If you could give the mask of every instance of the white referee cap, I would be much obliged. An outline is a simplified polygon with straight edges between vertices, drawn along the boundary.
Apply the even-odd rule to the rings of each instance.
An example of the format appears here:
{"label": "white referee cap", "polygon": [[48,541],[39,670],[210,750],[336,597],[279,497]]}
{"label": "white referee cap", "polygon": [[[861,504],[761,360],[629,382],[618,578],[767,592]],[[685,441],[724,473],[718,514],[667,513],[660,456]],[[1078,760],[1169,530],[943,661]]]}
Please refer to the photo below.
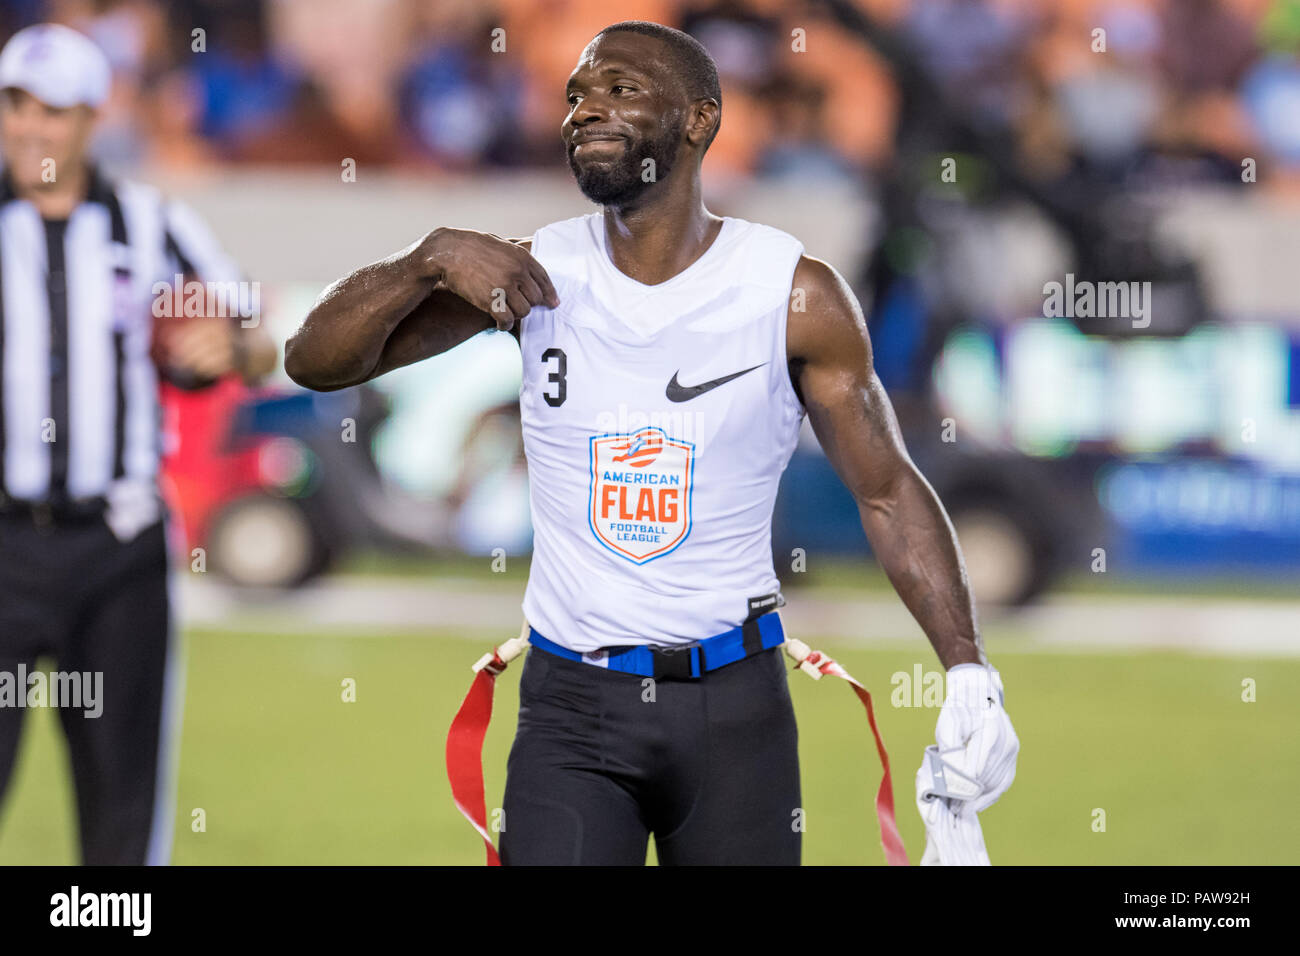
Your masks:
{"label": "white referee cap", "polygon": [[107,99],[111,82],[111,69],[107,57],[91,39],[71,28],[56,24],[38,24],[21,30],[12,37],[0,52],[0,89],[15,87],[23,90],[50,106],[64,108],[80,105],[98,107]]}

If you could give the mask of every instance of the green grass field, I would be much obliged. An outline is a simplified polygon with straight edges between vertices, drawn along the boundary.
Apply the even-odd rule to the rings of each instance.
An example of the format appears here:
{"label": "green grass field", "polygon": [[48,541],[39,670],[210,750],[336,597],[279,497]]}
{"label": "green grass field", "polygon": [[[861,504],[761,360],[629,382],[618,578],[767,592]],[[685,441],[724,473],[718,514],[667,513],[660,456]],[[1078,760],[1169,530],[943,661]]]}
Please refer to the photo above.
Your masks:
{"label": "green grass field", "polygon": [[[471,679],[469,665],[487,645],[445,635],[324,637],[196,632],[187,637],[188,677],[174,859],[179,864],[479,864],[483,855],[477,837],[452,806],[443,768],[444,732]],[[1016,784],[982,819],[992,860],[1004,864],[1284,864],[1300,860],[1300,820],[1275,809],[1300,783],[1294,744],[1300,701],[1289,689],[1300,677],[1300,662],[1141,654],[1117,655],[996,654],[1022,745]],[[800,729],[806,831],[803,856],[807,864],[880,864],[882,860],[871,805],[879,771],[860,705],[842,682],[790,675]],[[30,711],[16,777],[0,820],[0,863],[75,863],[75,828],[64,747],[53,711]],[[926,649],[887,651],[848,650],[821,643],[872,688],[894,766],[900,826],[914,862],[923,850],[923,831],[913,803],[913,777],[923,746],[931,741],[937,709],[890,706],[890,674],[935,666]],[[498,683],[497,710],[485,753],[489,807],[499,804],[517,707],[518,663]],[[1258,702],[1241,701],[1242,679],[1256,679]],[[357,702],[341,701],[344,678],[356,679]],[[1093,809],[1106,811],[1106,832],[1093,832]],[[207,815],[204,833],[190,828],[196,807]]]}

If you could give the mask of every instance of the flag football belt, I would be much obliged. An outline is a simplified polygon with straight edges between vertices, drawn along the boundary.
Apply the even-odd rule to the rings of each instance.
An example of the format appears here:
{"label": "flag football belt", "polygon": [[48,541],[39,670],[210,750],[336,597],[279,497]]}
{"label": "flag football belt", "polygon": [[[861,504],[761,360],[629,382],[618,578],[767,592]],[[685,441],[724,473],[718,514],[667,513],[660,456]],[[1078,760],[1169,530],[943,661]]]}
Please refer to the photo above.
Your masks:
{"label": "flag football belt", "polygon": [[704,674],[766,650],[781,646],[786,640],[779,615],[773,610],[727,631],[694,643],[677,646],[659,646],[637,645],[603,648],[593,653],[583,654],[561,646],[547,639],[532,628],[528,627],[528,643],[543,651],[568,660],[590,664],[614,671],[658,679],[683,679],[698,678]]}
{"label": "flag football belt", "polygon": [[0,516],[20,516],[32,520],[39,526],[56,522],[76,522],[87,521],[101,517],[108,508],[107,498],[101,496],[78,498],[61,497],[51,501],[38,501],[15,499],[0,491]]}
{"label": "flag football belt", "polygon": [[491,716],[496,677],[531,645],[547,653],[631,674],[656,678],[693,678],[769,648],[781,646],[799,669],[818,681],[825,675],[836,676],[848,683],[864,706],[883,772],[875,803],[885,860],[891,865],[908,865],[909,861],[896,823],[888,754],[876,722],[869,692],[832,658],[785,634],[777,611],[771,611],[721,634],[678,648],[636,646],[606,650],[604,659],[571,651],[540,636],[525,620],[520,635],[481,657],[473,666],[474,680],[447,733],[445,756],[452,796],[457,807],[484,840],[488,866],[500,866],[500,859],[487,826],[485,790],[482,769],[482,748]]}

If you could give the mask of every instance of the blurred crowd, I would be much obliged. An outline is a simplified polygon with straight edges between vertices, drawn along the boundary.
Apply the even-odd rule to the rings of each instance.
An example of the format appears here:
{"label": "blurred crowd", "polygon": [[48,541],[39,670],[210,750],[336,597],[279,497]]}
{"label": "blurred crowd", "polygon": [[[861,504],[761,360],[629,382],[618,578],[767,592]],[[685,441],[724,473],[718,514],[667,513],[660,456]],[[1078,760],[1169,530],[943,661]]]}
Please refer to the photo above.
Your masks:
{"label": "blurred crowd", "polygon": [[[894,159],[899,113],[905,100],[895,67],[834,23],[824,4],[811,0],[102,0],[7,0],[0,15],[0,39],[32,21],[57,20],[77,27],[101,43],[116,68],[115,91],[97,147],[109,161],[187,169],[215,163],[300,164],[341,162],[452,170],[551,165],[562,159],[557,130],[566,110],[562,88],[579,52],[595,32],[615,19],[648,19],[681,27],[701,39],[720,65],[724,95],[724,124],[710,154],[710,174],[791,178],[851,178],[881,172]],[[1256,159],[1259,180],[1284,185],[1300,181],[1300,0],[852,0],[874,21],[892,33],[955,107],[1006,133],[1025,169],[1049,180],[1082,166],[1113,182],[1136,176],[1179,181],[1240,181],[1243,157]]]}

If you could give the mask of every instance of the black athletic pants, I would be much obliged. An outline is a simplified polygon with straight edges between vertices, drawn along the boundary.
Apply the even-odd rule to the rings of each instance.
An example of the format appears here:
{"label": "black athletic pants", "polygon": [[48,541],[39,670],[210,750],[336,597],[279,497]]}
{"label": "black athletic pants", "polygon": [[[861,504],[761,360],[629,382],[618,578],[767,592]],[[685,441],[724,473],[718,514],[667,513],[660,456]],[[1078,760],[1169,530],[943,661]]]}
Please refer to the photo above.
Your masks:
{"label": "black athletic pants", "polygon": [[[160,773],[168,773],[167,759],[160,760],[160,738],[168,737],[163,728],[169,633],[166,542],[162,521],[123,544],[99,517],[64,520],[41,526],[28,513],[0,514],[0,672],[16,675],[21,664],[29,675],[38,669],[38,658],[47,658],[40,670],[102,674],[98,717],[88,716],[94,710],[59,708],[59,718],[67,740],[75,789],[83,863],[91,865],[165,863],[170,843],[171,807],[156,805]],[[25,708],[0,705],[0,808],[15,762]],[[170,739],[163,739],[164,751],[169,757]]]}
{"label": "black athletic pants", "polygon": [[799,865],[802,821],[795,719],[780,649],[769,649],[694,679],[648,679],[573,661],[533,648],[527,654],[521,679],[518,727],[508,763],[500,846],[503,864],[644,865],[650,833],[654,833],[658,860],[663,865],[756,864]]}

